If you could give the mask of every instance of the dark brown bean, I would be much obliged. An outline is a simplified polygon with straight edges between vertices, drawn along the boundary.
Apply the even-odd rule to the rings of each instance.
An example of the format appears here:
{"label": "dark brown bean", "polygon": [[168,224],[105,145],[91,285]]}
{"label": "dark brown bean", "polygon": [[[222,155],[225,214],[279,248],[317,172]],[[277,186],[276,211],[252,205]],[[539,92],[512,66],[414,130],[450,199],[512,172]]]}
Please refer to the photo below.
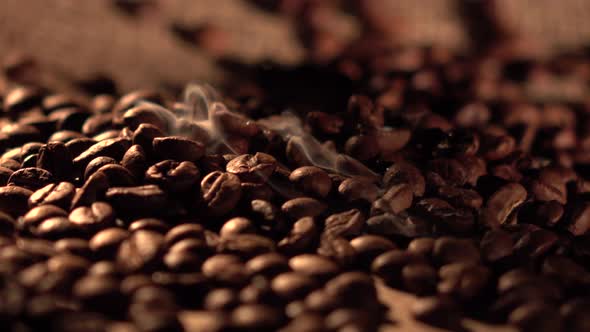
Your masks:
{"label": "dark brown bean", "polygon": [[201,182],[201,187],[203,198],[207,206],[208,212],[215,216],[227,214],[229,212],[236,206],[241,197],[241,188],[239,178],[234,174],[217,171],[206,175]]}
{"label": "dark brown bean", "polygon": [[284,203],[281,207],[281,209],[285,215],[289,216],[291,219],[296,220],[305,217],[316,217],[321,215],[327,208],[327,207],[324,203],[312,198],[308,197],[301,197],[292,199]]}
{"label": "dark brown bean", "polygon": [[67,148],[64,143],[58,142],[50,142],[40,148],[38,155],[36,166],[39,168],[44,169],[51,173],[58,180],[69,180],[73,178],[74,170],[72,160],[72,156],[70,152]]}
{"label": "dark brown bean", "polygon": [[374,258],[383,253],[389,250],[396,249],[397,246],[392,242],[386,238],[381,236],[375,235],[362,235],[351,240],[350,243],[356,252],[358,256],[357,257],[358,262],[366,266],[370,266]]}
{"label": "dark brown bean", "polygon": [[93,233],[99,230],[104,229],[113,225],[115,221],[115,215],[113,209],[108,203],[102,202],[94,202],[90,207],[85,206],[79,207],[72,210],[68,217],[72,223],[83,229]]}
{"label": "dark brown bean", "polygon": [[258,183],[267,181],[274,171],[277,165],[277,162],[275,158],[265,153],[257,153],[254,155],[244,155],[238,156],[227,163],[226,168],[227,172],[237,175],[242,182],[249,182]]}
{"label": "dark brown bean", "polygon": [[353,209],[341,213],[333,214],[327,218],[326,217],[323,235],[333,237],[340,237],[351,238],[359,235],[363,228],[365,220],[361,212],[357,209]]}
{"label": "dark brown bean", "polygon": [[255,257],[246,262],[245,268],[250,276],[261,275],[268,277],[273,277],[280,273],[287,272],[289,269],[289,261],[283,256],[277,253],[267,253]]}
{"label": "dark brown bean", "polygon": [[313,166],[305,166],[293,170],[289,176],[289,180],[295,184],[304,191],[310,194],[319,196],[320,197],[326,197],[330,193],[332,186],[332,181],[327,172],[326,172],[320,168]]}
{"label": "dark brown bean", "polygon": [[0,211],[8,214],[15,218],[19,216],[23,215],[27,212],[28,200],[33,192],[26,188],[18,186],[5,186],[0,188]]}
{"label": "dark brown bean", "polygon": [[57,184],[53,183],[46,186],[34,192],[29,198],[28,203],[30,207],[34,207],[42,205],[54,205],[68,210],[70,206],[75,193],[75,186],[68,182],[61,182]]}
{"label": "dark brown bean", "polygon": [[110,139],[106,139],[95,144],[89,147],[83,152],[74,158],[73,162],[75,167],[79,169],[85,169],[88,163],[95,158],[103,156],[110,157],[116,160],[121,160],[124,154],[132,144],[129,138],[112,138]]}
{"label": "dark brown bean", "polygon": [[292,254],[304,252],[312,247],[317,240],[319,230],[312,217],[306,217],[300,219],[292,225],[293,227],[287,236],[280,241],[277,245],[280,251],[288,254]]}
{"label": "dark brown bean", "polygon": [[242,217],[235,217],[225,222],[219,232],[221,237],[225,237],[240,234],[256,233],[256,228],[252,221],[246,218]]}
{"label": "dark brown bean", "polygon": [[129,272],[136,272],[150,270],[156,268],[163,252],[164,242],[164,237],[159,233],[148,231],[138,231],[131,234],[130,237],[123,241],[119,247],[116,260],[122,271]]}
{"label": "dark brown bean", "polygon": [[44,169],[33,167],[29,167],[27,168],[23,168],[11,174],[10,178],[8,180],[8,186],[17,186],[26,188],[33,191],[41,188],[51,183],[55,180],[52,174]]}
{"label": "dark brown bean", "polygon": [[170,136],[166,137],[157,137],[153,139],[153,148],[155,153],[162,159],[170,159],[178,161],[189,161],[194,162],[201,158],[205,151],[204,145],[202,143],[185,138],[176,136]]}
{"label": "dark brown bean", "polygon": [[440,297],[425,297],[427,298],[422,298],[413,303],[411,310],[413,317],[417,320],[431,325],[456,331],[463,330],[460,323],[460,313],[455,304],[450,300]]}
{"label": "dark brown bean", "polygon": [[143,149],[140,145],[132,145],[125,153],[121,161],[121,165],[127,169],[136,179],[141,179],[148,166],[147,158]]}
{"label": "dark brown bean", "polygon": [[143,185],[145,186],[131,187],[117,187],[109,188],[106,192],[106,200],[111,203],[117,213],[118,214],[136,216],[146,216],[162,214],[167,204],[167,196],[158,186],[152,185]]}
{"label": "dark brown bean", "polygon": [[362,177],[353,177],[342,181],[338,187],[338,191],[347,201],[352,202],[363,200],[367,202],[372,202],[376,200],[380,194],[379,189],[376,184],[372,181],[366,178]]}
{"label": "dark brown bean", "polygon": [[193,163],[188,161],[180,162],[169,160],[165,160],[150,166],[145,173],[145,178],[147,182],[159,185],[161,187],[172,192],[183,192],[193,187],[200,179],[200,173],[197,167]]}
{"label": "dark brown bean", "polygon": [[253,257],[265,253],[275,251],[275,245],[273,241],[263,236],[251,234],[241,234],[230,237],[221,238],[218,248],[219,253],[231,253],[239,255],[242,257]]}
{"label": "dark brown bean", "polygon": [[511,183],[502,187],[491,196],[486,203],[481,215],[481,219],[483,223],[492,228],[496,228],[505,223],[509,222],[509,217],[513,211],[521,205],[527,199],[527,192],[524,187],[517,183]]}

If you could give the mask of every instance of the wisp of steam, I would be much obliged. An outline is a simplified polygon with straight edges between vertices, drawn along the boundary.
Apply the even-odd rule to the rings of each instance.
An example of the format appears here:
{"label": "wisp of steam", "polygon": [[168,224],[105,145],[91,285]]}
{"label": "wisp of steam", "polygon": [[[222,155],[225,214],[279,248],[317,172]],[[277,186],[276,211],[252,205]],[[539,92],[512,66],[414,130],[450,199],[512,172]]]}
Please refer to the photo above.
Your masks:
{"label": "wisp of steam", "polygon": [[[311,164],[329,171],[348,176],[361,176],[376,179],[377,175],[360,162],[346,155],[337,153],[322,144],[304,129],[302,122],[294,113],[288,111],[275,115],[256,121],[258,125],[273,131],[280,135],[284,140],[296,145],[305,155]],[[224,131],[223,126],[214,119],[217,112],[229,111],[225,104],[221,102],[218,93],[210,86],[206,84],[194,83],[187,86],[184,93],[184,102],[189,108],[189,114],[185,116],[185,120],[192,122],[207,131],[213,144],[223,144],[231,151],[233,150],[227,141],[227,135]]]}

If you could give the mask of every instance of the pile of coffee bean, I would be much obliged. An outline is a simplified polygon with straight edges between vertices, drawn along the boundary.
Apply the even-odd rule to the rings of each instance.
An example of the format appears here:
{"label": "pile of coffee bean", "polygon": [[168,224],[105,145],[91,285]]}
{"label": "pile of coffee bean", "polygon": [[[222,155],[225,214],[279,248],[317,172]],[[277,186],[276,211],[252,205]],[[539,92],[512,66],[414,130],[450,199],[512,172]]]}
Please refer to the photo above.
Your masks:
{"label": "pile of coffee bean", "polygon": [[[187,310],[205,311],[215,323],[210,331],[375,331],[387,322],[387,309],[379,301],[374,280],[382,279],[387,285],[419,296],[411,312],[418,321],[461,332],[464,317],[515,326],[524,331],[588,331],[590,327],[590,188],[589,99],[562,101],[551,88],[584,89],[590,81],[590,53],[565,54],[544,61],[506,57],[470,57],[434,47],[383,51],[369,56],[344,54],[325,66],[292,71],[265,67],[262,77],[274,79],[270,82],[237,80],[221,90],[222,99],[229,110],[212,114],[224,140],[220,141],[188,117],[195,106],[159,90],[137,90],[125,94],[65,93],[18,80],[18,68],[5,68],[2,75],[0,133],[0,322],[2,331],[203,331],[198,327],[184,327],[178,315]],[[315,148],[275,132],[256,120],[281,112],[291,106],[304,123],[302,130],[321,141],[321,148],[351,156],[347,164],[331,169],[315,162]],[[372,171],[363,173],[359,161]],[[298,91],[303,85],[318,87]]]}

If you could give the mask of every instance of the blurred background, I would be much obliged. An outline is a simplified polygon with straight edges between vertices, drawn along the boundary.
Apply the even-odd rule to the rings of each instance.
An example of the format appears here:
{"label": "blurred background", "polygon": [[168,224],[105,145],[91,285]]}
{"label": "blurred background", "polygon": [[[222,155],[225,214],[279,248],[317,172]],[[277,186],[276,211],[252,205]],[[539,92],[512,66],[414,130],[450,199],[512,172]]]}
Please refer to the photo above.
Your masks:
{"label": "blurred background", "polygon": [[[220,84],[234,77],[236,67],[265,63],[273,63],[291,66],[306,63],[327,63],[343,52],[368,51],[376,48],[405,46],[414,47],[433,46],[464,52],[488,52],[489,40],[499,41],[513,52],[519,52],[522,56],[540,58],[556,53],[585,52],[590,44],[590,0],[496,0],[492,1],[460,0],[104,0],[89,1],[69,0],[1,0],[0,5],[0,57],[5,70],[33,61],[46,70],[42,80],[65,86],[71,80],[109,85],[108,79],[117,82],[116,90],[125,91],[139,87],[180,88],[189,81],[200,80]],[[360,38],[369,32],[372,38]]]}

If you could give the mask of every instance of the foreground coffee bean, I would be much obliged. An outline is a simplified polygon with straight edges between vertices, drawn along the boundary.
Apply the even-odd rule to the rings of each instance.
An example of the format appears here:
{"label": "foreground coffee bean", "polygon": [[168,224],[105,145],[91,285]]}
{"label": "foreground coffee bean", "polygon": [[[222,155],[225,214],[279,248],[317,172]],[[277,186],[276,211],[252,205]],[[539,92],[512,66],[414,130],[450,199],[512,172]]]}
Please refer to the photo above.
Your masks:
{"label": "foreground coffee bean", "polygon": [[152,214],[158,215],[163,213],[162,209],[166,208],[168,197],[158,186],[152,185],[144,185],[146,186],[132,187],[117,187],[109,188],[106,193],[106,199],[110,202],[117,212],[123,215],[142,216],[146,216]]}
{"label": "foreground coffee bean", "polygon": [[191,162],[185,161],[180,163],[172,160],[165,160],[149,167],[145,173],[145,177],[146,181],[159,185],[159,186],[172,192],[182,192],[191,188],[200,178],[200,173],[197,167]]}
{"label": "foreground coffee bean", "polygon": [[90,232],[94,232],[98,230],[104,229],[114,224],[115,216],[113,209],[108,203],[102,202],[97,202],[88,207],[79,207],[73,210],[68,217],[71,222],[81,228],[89,231]]}
{"label": "foreground coffee bean", "polygon": [[70,206],[75,193],[75,186],[68,182],[62,182],[55,184],[56,183],[51,184],[39,189],[32,194],[29,198],[28,203],[30,207],[33,207],[41,205],[53,205],[68,209]]}
{"label": "foreground coffee bean", "polygon": [[187,161],[194,162],[201,158],[204,153],[204,146],[202,143],[181,137],[157,137],[153,139],[153,148],[155,153],[163,159],[170,159],[178,161]]}
{"label": "foreground coffee bean", "polygon": [[18,186],[5,186],[0,188],[0,211],[8,214],[14,217],[17,217],[25,214],[27,210],[28,200],[33,192],[26,188]]}
{"label": "foreground coffee bean", "polygon": [[213,215],[222,215],[227,213],[236,206],[241,196],[241,188],[239,178],[234,174],[217,171],[210,173],[204,177],[201,183],[201,188],[203,199],[207,205],[208,211]]}
{"label": "foreground coffee bean", "polygon": [[12,173],[8,180],[8,185],[17,186],[23,187],[33,191],[41,188],[50,183],[54,182],[54,178],[52,174],[44,169],[33,167],[29,167],[27,168],[23,168],[19,170]]}

